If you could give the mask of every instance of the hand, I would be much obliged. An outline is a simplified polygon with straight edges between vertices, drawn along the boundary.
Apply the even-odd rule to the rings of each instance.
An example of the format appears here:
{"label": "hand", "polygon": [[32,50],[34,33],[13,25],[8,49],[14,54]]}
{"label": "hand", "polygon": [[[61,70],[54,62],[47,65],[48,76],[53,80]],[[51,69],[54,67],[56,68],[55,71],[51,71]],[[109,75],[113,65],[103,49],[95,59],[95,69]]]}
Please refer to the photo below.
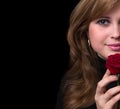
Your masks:
{"label": "hand", "polygon": [[105,74],[102,79],[103,80],[101,80],[98,82],[95,96],[95,100],[97,108],[98,109],[117,109],[117,103],[120,99],[120,86],[116,86],[112,88],[111,88],[108,90],[106,90],[106,86],[112,82],[119,80],[117,79],[119,78],[115,75],[111,75],[109,70],[107,70]]}

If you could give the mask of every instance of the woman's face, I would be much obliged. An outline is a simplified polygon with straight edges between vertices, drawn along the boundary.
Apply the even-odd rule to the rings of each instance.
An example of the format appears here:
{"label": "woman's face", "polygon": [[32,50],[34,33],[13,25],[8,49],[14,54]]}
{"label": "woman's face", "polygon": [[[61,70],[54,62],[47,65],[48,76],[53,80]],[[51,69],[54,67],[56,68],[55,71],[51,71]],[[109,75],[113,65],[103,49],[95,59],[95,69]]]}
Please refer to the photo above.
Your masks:
{"label": "woman's face", "polygon": [[99,18],[91,22],[89,26],[89,40],[92,47],[97,54],[101,57],[105,59],[110,55],[112,54],[119,53],[120,53],[120,6],[118,6],[114,8],[110,11]]}

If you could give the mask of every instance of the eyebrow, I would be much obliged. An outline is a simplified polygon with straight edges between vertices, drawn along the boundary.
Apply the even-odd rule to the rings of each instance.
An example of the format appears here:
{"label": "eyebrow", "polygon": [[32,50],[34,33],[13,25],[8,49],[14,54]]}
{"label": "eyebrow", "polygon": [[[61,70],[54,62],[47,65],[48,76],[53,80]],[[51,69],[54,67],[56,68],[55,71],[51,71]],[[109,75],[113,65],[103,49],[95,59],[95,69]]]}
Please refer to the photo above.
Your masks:
{"label": "eyebrow", "polygon": [[110,19],[110,17],[106,16],[102,16],[99,18],[105,18]]}

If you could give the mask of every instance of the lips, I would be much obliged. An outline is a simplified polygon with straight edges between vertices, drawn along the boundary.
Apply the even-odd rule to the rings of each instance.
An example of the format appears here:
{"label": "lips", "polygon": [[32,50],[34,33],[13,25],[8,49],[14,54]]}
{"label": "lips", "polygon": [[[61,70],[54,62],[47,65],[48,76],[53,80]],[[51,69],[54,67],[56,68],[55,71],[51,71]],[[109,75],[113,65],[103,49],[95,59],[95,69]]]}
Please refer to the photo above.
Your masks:
{"label": "lips", "polygon": [[120,51],[120,43],[116,44],[110,44],[106,45],[112,50],[115,51]]}

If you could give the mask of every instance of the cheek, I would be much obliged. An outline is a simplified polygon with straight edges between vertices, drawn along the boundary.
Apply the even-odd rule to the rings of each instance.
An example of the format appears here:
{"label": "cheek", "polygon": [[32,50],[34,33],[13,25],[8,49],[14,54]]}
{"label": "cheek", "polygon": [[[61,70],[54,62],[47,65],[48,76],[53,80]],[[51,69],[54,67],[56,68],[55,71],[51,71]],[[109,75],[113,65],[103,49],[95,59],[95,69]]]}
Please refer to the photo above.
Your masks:
{"label": "cheek", "polygon": [[97,28],[93,27],[92,26],[89,30],[89,39],[91,43],[92,44],[96,42],[97,43],[100,39],[101,33]]}
{"label": "cheek", "polygon": [[[88,35],[92,48],[97,52],[102,49],[103,41],[104,43],[104,39],[103,36],[102,38],[103,34],[100,29],[97,28],[99,27],[94,26],[90,26],[89,31],[89,37]],[[98,47],[98,45],[99,45],[99,46]]]}

